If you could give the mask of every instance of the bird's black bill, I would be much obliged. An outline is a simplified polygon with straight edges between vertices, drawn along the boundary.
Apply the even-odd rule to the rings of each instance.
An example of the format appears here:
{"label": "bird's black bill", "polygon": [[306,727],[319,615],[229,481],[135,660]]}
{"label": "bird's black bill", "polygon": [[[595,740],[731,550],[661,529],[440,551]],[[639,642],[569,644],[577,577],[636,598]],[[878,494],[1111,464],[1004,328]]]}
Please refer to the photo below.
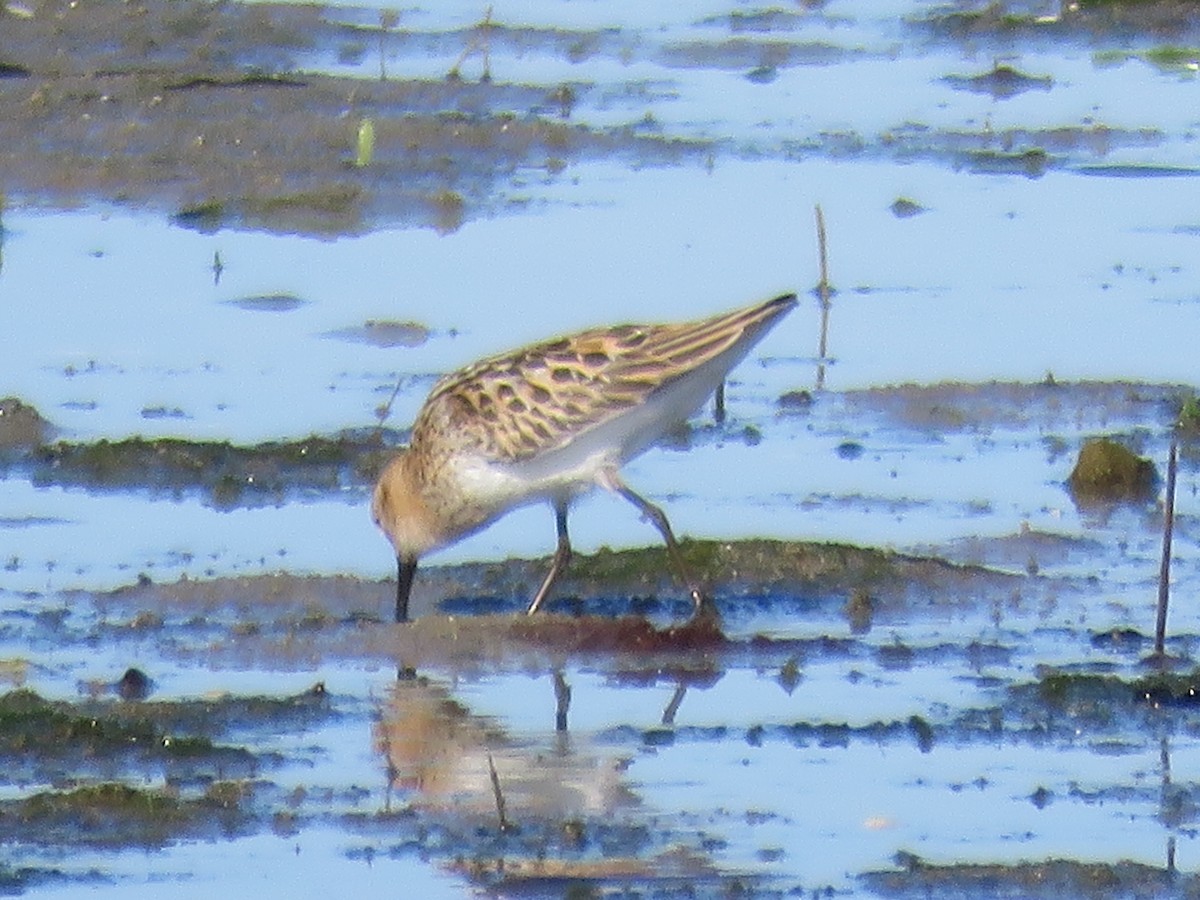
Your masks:
{"label": "bird's black bill", "polygon": [[395,616],[395,621],[399,623],[408,621],[408,605],[412,586],[417,567],[417,561],[397,558],[398,570]]}

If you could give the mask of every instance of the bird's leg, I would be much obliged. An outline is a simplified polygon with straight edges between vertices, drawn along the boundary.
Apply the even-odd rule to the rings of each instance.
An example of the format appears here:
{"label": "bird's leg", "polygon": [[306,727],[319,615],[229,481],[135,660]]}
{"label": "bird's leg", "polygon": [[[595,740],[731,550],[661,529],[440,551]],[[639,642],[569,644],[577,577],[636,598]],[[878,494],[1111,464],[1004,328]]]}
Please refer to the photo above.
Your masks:
{"label": "bird's leg", "polygon": [[537,612],[557,579],[570,563],[572,554],[567,527],[567,506],[566,502],[558,501],[555,505],[557,536],[557,545],[550,569],[526,611],[531,615]]}
{"label": "bird's leg", "polygon": [[408,607],[411,590],[417,566],[416,559],[409,560],[403,557],[397,557],[397,564],[398,568],[397,575],[397,587],[395,613],[395,622],[400,623],[408,622]]}
{"label": "bird's leg", "polygon": [[681,680],[676,686],[672,697],[668,704],[664,710],[661,721],[664,726],[674,726],[675,716],[687,692],[687,685]]}
{"label": "bird's leg", "polygon": [[606,476],[606,486],[615,491],[638,508],[660,533],[666,544],[669,557],[680,579],[687,589],[694,605],[694,616],[698,616],[702,613],[710,614],[714,612],[711,602],[699,588],[688,570],[668,520],[662,509],[643,498],[623,483],[615,473],[609,472]]}
{"label": "bird's leg", "polygon": [[[411,589],[417,566],[417,562],[398,557],[397,592],[396,598],[395,619],[396,623],[403,623],[408,621],[408,605]],[[411,681],[417,679],[417,670],[401,661],[397,670],[397,681]]]}

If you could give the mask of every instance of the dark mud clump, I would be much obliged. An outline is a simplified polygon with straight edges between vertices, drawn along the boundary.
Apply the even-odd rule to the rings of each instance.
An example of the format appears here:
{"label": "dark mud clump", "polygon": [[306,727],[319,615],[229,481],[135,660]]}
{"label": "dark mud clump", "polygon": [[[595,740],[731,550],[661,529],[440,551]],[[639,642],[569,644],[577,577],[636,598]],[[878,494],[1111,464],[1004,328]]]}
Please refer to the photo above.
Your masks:
{"label": "dark mud clump", "polygon": [[1048,76],[1031,76],[1010,66],[997,63],[992,69],[984,73],[970,76],[962,75],[950,75],[944,79],[946,83],[957,89],[989,94],[994,99],[1007,99],[1031,90],[1050,90],[1054,80]]}
{"label": "dark mud clump", "polygon": [[247,311],[264,312],[289,312],[297,309],[309,302],[302,298],[289,293],[278,293],[249,296],[226,301],[228,304]]}
{"label": "dark mud clump", "polygon": [[14,450],[31,449],[44,443],[50,436],[53,430],[51,425],[38,412],[35,408],[14,397],[0,399],[0,452],[10,452]]}
{"label": "dark mud clump", "polygon": [[925,212],[925,208],[915,201],[906,197],[899,197],[890,205],[889,209],[896,218],[901,219],[910,218]]}
{"label": "dark mud clump", "polygon": [[1080,503],[1142,502],[1152,498],[1158,483],[1158,476],[1154,465],[1150,460],[1139,457],[1121,443],[1108,439],[1097,439],[1086,442],[1081,449],[1077,462],[1068,479],[1068,486],[1074,499]]}
{"label": "dark mud clump", "polygon": [[382,348],[413,348],[421,346],[427,342],[431,334],[430,329],[420,323],[409,321],[377,320],[367,320],[363,325],[338,329],[325,333],[324,337],[360,343]]}

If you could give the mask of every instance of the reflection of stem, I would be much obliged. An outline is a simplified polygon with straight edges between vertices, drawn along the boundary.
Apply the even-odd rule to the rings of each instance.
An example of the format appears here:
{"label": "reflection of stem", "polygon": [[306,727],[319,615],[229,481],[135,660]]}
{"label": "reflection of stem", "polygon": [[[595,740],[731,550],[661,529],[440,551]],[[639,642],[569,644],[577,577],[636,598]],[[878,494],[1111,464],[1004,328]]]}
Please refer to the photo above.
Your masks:
{"label": "reflection of stem", "polygon": [[452,66],[448,74],[448,78],[455,79],[460,77],[460,67],[474,52],[479,51],[483,58],[483,72],[481,76],[482,83],[491,81],[490,64],[490,39],[492,27],[492,8],[489,4],[485,12],[484,17],[477,27],[478,34],[473,37]]}
{"label": "reflection of stem", "polygon": [[671,699],[664,711],[662,717],[662,724],[665,726],[673,725],[676,713],[686,694],[687,686],[681,682],[677,686]]}
{"label": "reflection of stem", "polygon": [[1158,599],[1155,644],[1155,655],[1161,664],[1164,657],[1166,624],[1169,595],[1170,563],[1173,528],[1177,459],[1177,440],[1173,435],[1169,452],[1164,505],[1164,518],[1162,552],[1158,589]]}
{"label": "reflection of stem", "polygon": [[725,390],[726,386],[723,380],[715,392],[714,405],[714,420],[718,425],[723,424],[726,415],[725,404]]}
{"label": "reflection of stem", "polygon": [[492,754],[488,750],[487,755],[491,782],[497,809],[500,831],[505,832],[510,831],[510,824],[506,818],[505,803]]}
{"label": "reflection of stem", "polygon": [[385,729],[381,734],[380,743],[383,756],[386,762],[386,776],[387,782],[386,786],[384,807],[386,812],[390,812],[392,794],[399,772],[392,759],[390,736]]}
{"label": "reflection of stem", "polygon": [[386,402],[375,409],[375,413],[378,423],[373,439],[376,444],[381,443],[384,424],[390,416],[394,403],[403,385],[403,378],[398,378],[395,386],[391,394]]}
{"label": "reflection of stem", "polygon": [[821,309],[821,324],[818,353],[817,390],[823,389],[824,385],[829,316],[831,304],[831,289],[828,276],[827,242],[825,222],[821,206],[817,203],[815,210],[820,270],[820,279],[816,289]]}
{"label": "reflection of stem", "polygon": [[571,698],[571,689],[561,670],[555,670],[554,675],[554,686],[556,702],[556,731],[565,732],[568,728],[568,714]]}
{"label": "reflection of stem", "polygon": [[[1162,785],[1160,799],[1160,816],[1168,827],[1173,827],[1169,818],[1168,805],[1170,801],[1171,773],[1170,748],[1168,736],[1164,735],[1160,740],[1160,758],[1162,774]],[[1175,864],[1176,840],[1174,834],[1169,834],[1167,843],[1166,866],[1168,873],[1175,874]]]}
{"label": "reflection of stem", "polygon": [[490,61],[490,44],[491,28],[492,6],[488,5],[483,22],[481,26],[482,31],[483,55],[483,73],[480,81],[491,82]]}
{"label": "reflection of stem", "polygon": [[385,60],[386,52],[386,37],[389,30],[397,25],[399,20],[399,13],[394,10],[384,10],[380,12],[379,59],[381,81],[387,81]]}

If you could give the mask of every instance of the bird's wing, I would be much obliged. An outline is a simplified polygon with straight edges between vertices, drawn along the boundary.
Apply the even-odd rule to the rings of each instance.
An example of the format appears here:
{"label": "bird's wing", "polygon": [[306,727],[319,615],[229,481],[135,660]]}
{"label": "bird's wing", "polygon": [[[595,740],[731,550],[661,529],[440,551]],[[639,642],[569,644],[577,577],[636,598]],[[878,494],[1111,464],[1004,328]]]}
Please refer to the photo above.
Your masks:
{"label": "bird's wing", "polygon": [[[445,403],[453,426],[468,431],[482,451],[497,461],[518,462],[565,446],[576,438],[647,402],[654,394],[741,343],[747,347],[771,324],[796,304],[792,294],[765,303],[696,322],[660,325],[629,325],[593,329],[479,361],[438,381],[426,402],[426,410]],[[420,418],[413,431],[420,431]]]}

